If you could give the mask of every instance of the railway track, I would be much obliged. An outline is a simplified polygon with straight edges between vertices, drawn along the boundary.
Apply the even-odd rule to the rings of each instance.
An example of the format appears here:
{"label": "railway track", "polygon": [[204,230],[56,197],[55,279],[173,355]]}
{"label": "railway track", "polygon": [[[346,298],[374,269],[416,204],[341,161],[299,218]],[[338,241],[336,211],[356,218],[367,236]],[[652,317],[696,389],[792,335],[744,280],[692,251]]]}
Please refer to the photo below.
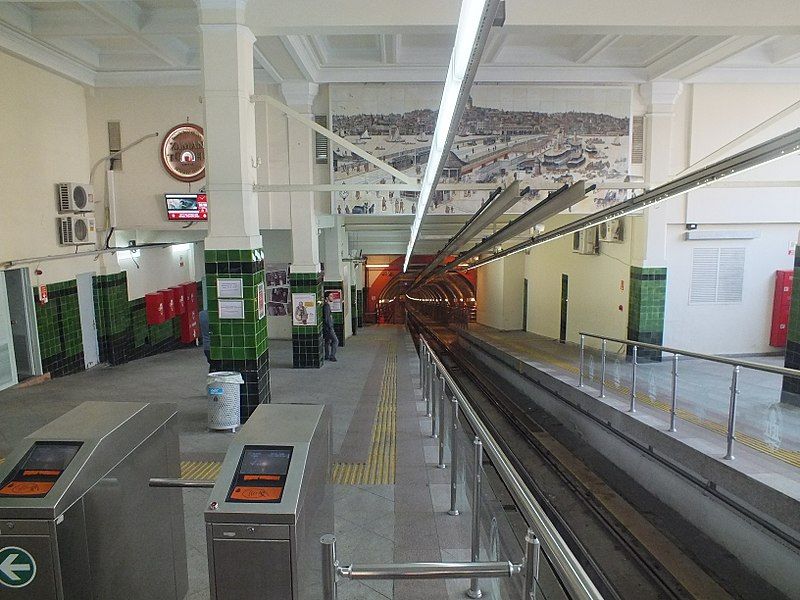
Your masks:
{"label": "railway track", "polygon": [[508,389],[487,366],[450,350],[454,334],[442,326],[431,326],[412,316],[413,326],[423,333],[508,456],[604,597],[628,599],[669,598],[676,599],[699,598],[708,599],[742,597],[730,593],[677,547],[643,516],[607,485],[557,439],[559,425],[521,396]]}

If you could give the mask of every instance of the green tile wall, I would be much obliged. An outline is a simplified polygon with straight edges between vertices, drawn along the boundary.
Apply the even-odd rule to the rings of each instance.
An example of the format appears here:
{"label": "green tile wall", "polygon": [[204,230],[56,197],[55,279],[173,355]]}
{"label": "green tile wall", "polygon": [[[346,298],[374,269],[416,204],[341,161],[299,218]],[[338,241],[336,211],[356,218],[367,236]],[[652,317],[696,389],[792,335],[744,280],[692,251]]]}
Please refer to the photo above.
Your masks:
{"label": "green tile wall", "polygon": [[48,300],[46,304],[41,304],[37,288],[35,288],[37,325],[43,371],[54,377],[66,375],[84,370],[84,359],[76,280],[47,284]]}
{"label": "green tile wall", "polygon": [[317,300],[317,321],[315,325],[297,326],[292,325],[293,359],[293,368],[320,368],[324,362],[324,351],[322,331],[322,306],[323,290],[322,273],[290,273],[290,281],[291,293],[315,293]]}
{"label": "green tile wall", "polygon": [[[632,267],[630,271],[628,329],[627,335],[628,339],[659,345],[663,344],[667,272],[666,268],[656,267]],[[639,349],[638,353],[639,359],[661,360],[661,353],[653,350]]]}
{"label": "green tile wall", "polygon": [[[245,382],[241,387],[241,415],[243,423],[260,403],[270,402],[269,354],[268,349],[267,318],[258,318],[258,285],[264,282],[264,258],[262,249],[242,250],[205,250],[206,281],[209,324],[211,336],[211,370],[240,372]],[[220,279],[241,279],[243,285],[244,319],[219,319],[217,284]]]}
{"label": "green tile wall", "polygon": [[343,297],[343,312],[332,312],[332,317],[334,324],[334,329],[339,341],[338,346],[342,348],[345,344],[344,324],[346,315],[347,308],[344,303],[344,286],[342,281],[323,281],[323,293],[327,290],[341,290]]}
{"label": "green tile wall", "polygon": [[358,310],[357,319],[357,326],[362,328],[364,324],[365,302],[364,304],[365,294],[365,290],[366,289],[362,288],[357,290],[356,294],[357,298],[357,306]]}
{"label": "green tile wall", "polygon": [[357,335],[358,321],[358,307],[356,287],[355,285],[352,285],[350,289],[351,309],[351,313],[352,331],[353,335]]}

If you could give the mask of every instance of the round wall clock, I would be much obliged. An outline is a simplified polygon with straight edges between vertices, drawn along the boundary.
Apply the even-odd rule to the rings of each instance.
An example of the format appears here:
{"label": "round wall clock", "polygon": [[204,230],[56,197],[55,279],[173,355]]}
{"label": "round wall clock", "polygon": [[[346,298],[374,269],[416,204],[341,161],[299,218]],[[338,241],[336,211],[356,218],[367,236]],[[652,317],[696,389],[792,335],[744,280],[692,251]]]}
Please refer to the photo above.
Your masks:
{"label": "round wall clock", "polygon": [[192,182],[202,179],[205,175],[205,153],[203,128],[195,124],[185,123],[173,127],[165,136],[161,146],[161,162],[168,173],[174,178],[183,182]]}

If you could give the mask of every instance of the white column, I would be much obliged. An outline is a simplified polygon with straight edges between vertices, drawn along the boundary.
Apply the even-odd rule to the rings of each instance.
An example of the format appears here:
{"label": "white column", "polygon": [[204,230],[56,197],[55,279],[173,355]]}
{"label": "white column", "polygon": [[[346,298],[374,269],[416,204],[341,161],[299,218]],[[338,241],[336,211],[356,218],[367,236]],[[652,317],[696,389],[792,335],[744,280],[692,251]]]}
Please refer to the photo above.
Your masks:
{"label": "white column", "polygon": [[[298,192],[292,191],[290,197],[293,259],[292,272],[320,272],[320,259],[317,220],[313,192]],[[293,119],[287,118],[287,140],[289,163],[289,184],[306,184],[313,183],[314,171],[314,142],[312,130]],[[318,91],[318,84],[302,81],[286,81],[281,84],[281,91],[287,105],[309,118],[313,118],[312,106]]]}
{"label": "white column", "polygon": [[259,226],[257,193],[253,191],[253,185],[257,183],[255,124],[255,108],[250,98],[254,91],[253,54],[254,35],[243,23],[246,0],[198,0],[203,57],[203,101],[205,118],[207,189],[209,196],[209,234],[204,244],[207,250],[262,248]]}

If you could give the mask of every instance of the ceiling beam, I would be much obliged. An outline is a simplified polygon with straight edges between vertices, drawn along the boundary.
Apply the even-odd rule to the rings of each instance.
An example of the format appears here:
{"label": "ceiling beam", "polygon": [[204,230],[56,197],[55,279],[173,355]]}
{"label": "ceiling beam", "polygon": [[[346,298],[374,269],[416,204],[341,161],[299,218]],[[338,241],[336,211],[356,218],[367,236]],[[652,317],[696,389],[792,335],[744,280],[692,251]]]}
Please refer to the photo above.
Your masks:
{"label": "ceiling beam", "polygon": [[724,38],[712,37],[698,37],[692,38],[667,56],[655,61],[645,68],[649,80],[660,79],[682,80],[714,66],[731,57],[743,51],[765,42],[767,37],[754,35],[744,35]]}
{"label": "ceiling beam", "polygon": [[596,56],[607,49],[621,38],[621,35],[606,35],[602,36],[598,36],[588,47],[585,47],[579,51],[574,60],[577,64],[587,64]]}
{"label": "ceiling beam", "polygon": [[482,64],[491,64],[495,62],[500,51],[504,46],[507,36],[507,30],[499,28],[493,28],[490,33],[490,36],[482,58]]}
{"label": "ceiling beam", "polygon": [[28,34],[32,33],[34,12],[28,7],[16,4],[6,3],[0,5],[0,21],[5,21],[7,24]]}
{"label": "ceiling beam", "polygon": [[256,42],[253,47],[254,58],[256,62],[275,83],[281,83],[284,79],[273,65],[258,47]]}
{"label": "ceiling beam", "polygon": [[287,35],[280,38],[285,48],[306,80],[313,82],[319,81],[320,65],[316,61],[313,55],[313,51],[307,46],[303,36],[297,35]]}
{"label": "ceiling beam", "polygon": [[795,60],[800,59],[800,36],[787,36],[776,40],[772,44],[770,50],[770,56],[773,65],[781,65]]}
{"label": "ceiling beam", "polygon": [[107,23],[119,28],[132,37],[141,45],[171,67],[182,67],[187,65],[189,61],[189,53],[185,45],[177,40],[154,39],[142,33],[142,27],[147,17],[136,3],[129,0],[121,0],[117,2],[102,2],[95,0],[81,0],[77,3],[91,14],[98,17]]}
{"label": "ceiling beam", "polygon": [[305,37],[306,44],[313,52],[318,65],[323,66],[329,62],[329,54],[326,42],[321,36],[311,35]]}

